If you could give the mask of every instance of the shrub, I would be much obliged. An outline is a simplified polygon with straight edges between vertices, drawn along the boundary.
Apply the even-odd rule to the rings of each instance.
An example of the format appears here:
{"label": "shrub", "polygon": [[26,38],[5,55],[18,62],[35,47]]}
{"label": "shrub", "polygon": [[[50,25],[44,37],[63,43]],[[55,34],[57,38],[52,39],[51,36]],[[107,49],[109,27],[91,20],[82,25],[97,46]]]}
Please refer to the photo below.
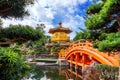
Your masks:
{"label": "shrub", "polygon": [[12,49],[8,48],[0,48],[0,65],[1,63],[0,72],[0,76],[2,76],[0,79],[1,80],[21,80],[21,79],[24,75],[25,77],[26,71],[30,69],[30,67],[26,62],[22,60],[18,54],[19,53],[14,52]]}
{"label": "shrub", "polygon": [[118,80],[118,67],[107,65],[100,64],[102,65],[96,65],[97,70],[98,69],[100,74],[100,78],[106,80]]}

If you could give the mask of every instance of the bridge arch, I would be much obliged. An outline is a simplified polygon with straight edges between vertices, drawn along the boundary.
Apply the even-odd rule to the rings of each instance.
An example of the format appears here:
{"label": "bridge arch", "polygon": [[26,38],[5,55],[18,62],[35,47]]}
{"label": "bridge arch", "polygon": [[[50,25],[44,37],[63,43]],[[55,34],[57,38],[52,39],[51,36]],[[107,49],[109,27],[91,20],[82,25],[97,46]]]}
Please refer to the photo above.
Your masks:
{"label": "bridge arch", "polygon": [[105,64],[115,66],[119,66],[118,59],[119,58],[114,57],[117,55],[111,55],[113,56],[109,55],[108,55],[105,53],[101,52],[96,49],[95,49],[89,45],[85,43],[78,43],[76,44],[71,44],[66,51],[65,59],[69,60],[68,61],[68,62],[72,62],[72,64],[73,64],[84,67],[84,66],[89,65],[90,65],[95,62],[102,64]]}

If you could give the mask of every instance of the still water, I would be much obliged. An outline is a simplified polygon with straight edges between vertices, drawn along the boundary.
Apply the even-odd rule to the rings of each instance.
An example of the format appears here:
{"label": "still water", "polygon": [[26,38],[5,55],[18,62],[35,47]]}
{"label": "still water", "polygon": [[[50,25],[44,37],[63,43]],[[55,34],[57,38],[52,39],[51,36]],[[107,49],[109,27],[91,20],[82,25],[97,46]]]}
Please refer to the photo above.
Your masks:
{"label": "still water", "polygon": [[53,66],[32,66],[32,69],[28,75],[21,80],[83,80],[81,79],[77,76],[69,71],[68,67]]}

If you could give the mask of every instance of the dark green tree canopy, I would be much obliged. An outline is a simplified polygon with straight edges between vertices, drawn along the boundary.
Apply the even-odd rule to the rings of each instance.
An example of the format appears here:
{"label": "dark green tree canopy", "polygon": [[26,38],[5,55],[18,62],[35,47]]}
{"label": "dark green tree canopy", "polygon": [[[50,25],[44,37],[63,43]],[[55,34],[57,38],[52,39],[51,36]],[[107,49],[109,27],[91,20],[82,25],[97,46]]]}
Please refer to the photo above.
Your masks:
{"label": "dark green tree canopy", "polygon": [[97,3],[93,4],[86,9],[86,13],[88,14],[92,14],[99,13],[103,5],[103,3],[95,4]]}
{"label": "dark green tree canopy", "polygon": [[120,44],[120,16],[120,0],[101,0],[101,2],[99,3],[95,3],[90,6],[86,9],[87,16],[88,16],[85,22],[86,27],[86,31],[82,31],[78,33],[77,34],[75,38],[74,37],[75,41],[77,39],[92,39],[94,44],[93,46],[98,48],[99,50],[104,51],[113,51],[118,50],[118,48]]}
{"label": "dark green tree canopy", "polygon": [[28,41],[29,40],[36,40],[40,39],[43,34],[42,32],[38,31],[38,30],[33,28],[33,27],[26,25],[27,26],[19,25],[10,25],[9,27],[3,28],[1,32],[2,36],[0,37],[5,38],[6,38],[14,40],[20,39],[24,39]]}
{"label": "dark green tree canopy", "polygon": [[108,35],[105,39],[106,40],[101,41],[99,45],[98,44],[98,49],[101,51],[115,51],[119,49],[120,51],[120,33],[112,33]]}
{"label": "dark green tree canopy", "polygon": [[114,15],[120,16],[120,6],[119,8],[120,4],[120,0],[106,0],[104,1],[100,1],[102,2],[98,4],[94,4],[90,6],[87,10],[87,13],[91,15],[86,21],[85,24],[88,29],[96,29],[105,28],[109,27],[113,25],[111,22],[116,19],[112,19],[114,18]]}
{"label": "dark green tree canopy", "polygon": [[34,0],[0,0],[0,16],[5,17],[11,16],[12,17],[23,17],[24,15],[28,15],[28,13],[25,9],[26,6],[32,4],[33,4]]}

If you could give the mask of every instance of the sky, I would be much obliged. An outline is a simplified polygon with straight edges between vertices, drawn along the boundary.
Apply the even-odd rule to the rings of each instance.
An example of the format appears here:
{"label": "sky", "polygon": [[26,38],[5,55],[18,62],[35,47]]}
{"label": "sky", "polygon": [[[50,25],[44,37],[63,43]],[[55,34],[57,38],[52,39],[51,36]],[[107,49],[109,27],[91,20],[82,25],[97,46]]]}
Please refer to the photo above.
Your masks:
{"label": "sky", "polygon": [[54,28],[57,27],[58,23],[61,22],[62,22],[62,26],[68,28],[70,28],[73,32],[69,34],[71,39],[73,39],[76,33],[80,31],[78,28],[81,27],[81,28],[85,28],[84,22],[85,22],[84,18],[83,17],[85,14],[85,9],[93,3],[93,0],[35,0],[35,1],[34,5],[30,5],[26,7],[26,9],[30,14],[30,16],[26,16],[22,19],[13,19],[15,18],[7,19],[2,19],[4,23],[3,24],[4,27],[8,27],[11,24],[16,24],[29,25],[35,27],[36,27],[37,24],[41,24],[41,23],[45,24],[46,28],[44,29],[47,35],[49,35],[48,32],[50,28]]}

